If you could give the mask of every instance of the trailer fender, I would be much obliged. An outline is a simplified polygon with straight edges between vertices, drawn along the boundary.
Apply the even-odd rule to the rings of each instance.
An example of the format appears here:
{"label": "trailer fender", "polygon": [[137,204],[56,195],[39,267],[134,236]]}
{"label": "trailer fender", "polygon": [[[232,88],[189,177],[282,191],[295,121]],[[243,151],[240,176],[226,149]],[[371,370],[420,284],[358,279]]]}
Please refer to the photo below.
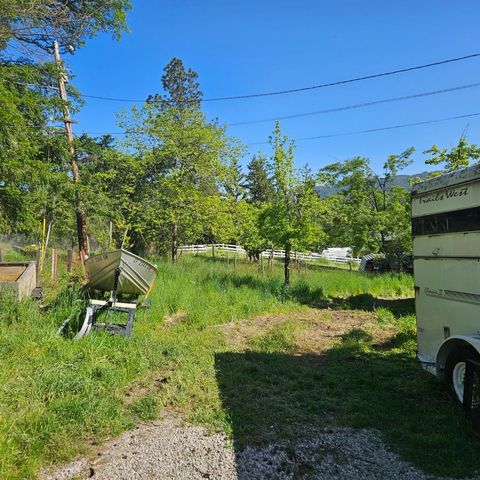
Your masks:
{"label": "trailer fender", "polygon": [[443,342],[438,351],[436,358],[436,368],[437,376],[443,379],[446,363],[449,356],[452,352],[460,348],[465,346],[469,346],[473,347],[476,351],[480,353],[480,337],[476,336],[471,336],[456,335],[449,337]]}

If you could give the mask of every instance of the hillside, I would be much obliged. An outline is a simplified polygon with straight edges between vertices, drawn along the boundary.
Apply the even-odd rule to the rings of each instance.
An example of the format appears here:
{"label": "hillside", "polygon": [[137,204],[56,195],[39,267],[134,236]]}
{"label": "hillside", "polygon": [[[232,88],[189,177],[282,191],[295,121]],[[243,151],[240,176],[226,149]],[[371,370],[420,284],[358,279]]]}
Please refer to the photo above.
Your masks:
{"label": "hillside", "polygon": [[[410,179],[419,178],[426,178],[430,172],[422,172],[418,174],[408,175],[397,175],[391,183],[391,186],[402,186],[410,190]],[[318,194],[319,192],[320,197],[324,198],[334,194],[338,193],[339,189],[334,187],[324,186],[318,186],[316,187]]]}

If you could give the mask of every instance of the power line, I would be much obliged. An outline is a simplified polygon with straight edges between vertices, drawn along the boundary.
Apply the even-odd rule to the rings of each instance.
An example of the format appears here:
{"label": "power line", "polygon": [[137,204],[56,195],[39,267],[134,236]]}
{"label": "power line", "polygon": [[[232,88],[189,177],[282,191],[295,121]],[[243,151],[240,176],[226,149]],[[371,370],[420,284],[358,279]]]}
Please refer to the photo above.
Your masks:
{"label": "power line", "polygon": [[[267,119],[263,119],[230,123],[228,126],[236,126],[270,122],[278,120],[285,120],[304,117],[350,110],[388,103],[430,96],[473,88],[480,86],[480,82],[470,84],[452,87],[434,91],[425,92],[404,96],[378,100],[339,107],[310,112],[295,114],[284,116],[272,117]],[[111,132],[110,135],[121,135],[125,132]],[[105,134],[101,132],[90,132],[90,134],[98,135]]]}
{"label": "power line", "polygon": [[[351,83],[403,73],[432,67],[479,57],[480,53],[476,53],[468,55],[462,56],[425,64],[380,73],[327,83],[292,89],[251,94],[219,97],[213,97],[202,99],[202,102],[210,102],[245,99],[280,95],[313,90]],[[145,102],[145,99],[140,99],[122,98],[103,96],[85,94],[81,94],[82,97],[100,100],[122,102],[141,103]]]}
{"label": "power line", "polygon": [[[295,139],[295,141],[305,141],[346,136],[369,133],[377,132],[416,126],[438,123],[451,120],[467,118],[478,116],[480,115],[480,112],[476,113],[462,115],[437,119],[423,121],[411,123],[401,124],[384,127],[370,129],[355,131],[330,134],[318,136],[306,137]],[[262,142],[257,142],[249,143],[246,145],[261,145],[270,143],[269,142]]]}
{"label": "power line", "polygon": [[[412,126],[417,126],[438,123],[451,120],[467,118],[478,116],[480,116],[480,112],[475,113],[429,120],[411,123],[401,124],[364,130],[345,132],[336,133],[318,136],[297,138],[295,141],[305,141],[328,138],[332,138],[336,137],[377,132],[409,127]],[[133,132],[83,132],[80,134],[95,135],[125,135]],[[266,141],[260,142],[252,142],[246,145],[262,145],[270,143]],[[134,133],[144,133],[146,132],[137,130]]]}
{"label": "power line", "polygon": [[232,126],[237,126],[272,122],[278,120],[286,120],[322,114],[331,113],[367,107],[382,104],[436,95],[480,86],[480,82],[476,83],[464,85],[433,91],[425,92],[404,96],[378,100],[345,106],[309,112],[295,114],[284,116],[280,116],[256,120],[245,121],[230,123],[227,125]]}
{"label": "power line", "polygon": [[431,67],[464,60],[480,56],[480,53],[476,53],[464,56],[463,56],[411,67],[404,68],[386,72],[374,74],[366,76],[357,77],[350,79],[310,86],[299,88],[277,91],[235,96],[217,97],[209,98],[202,101],[217,101],[241,99],[261,97],[267,96],[280,95],[298,92],[329,87],[338,85],[351,83],[370,79],[388,76]]}

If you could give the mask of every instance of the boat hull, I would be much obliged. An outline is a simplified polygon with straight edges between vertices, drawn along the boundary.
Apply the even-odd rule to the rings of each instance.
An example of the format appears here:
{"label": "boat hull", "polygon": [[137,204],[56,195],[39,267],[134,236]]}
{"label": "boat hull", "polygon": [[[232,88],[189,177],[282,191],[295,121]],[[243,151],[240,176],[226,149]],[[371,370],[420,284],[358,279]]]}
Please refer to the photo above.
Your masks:
{"label": "boat hull", "polygon": [[147,293],[153,284],[157,275],[157,268],[153,265],[142,258],[132,253],[122,249],[109,252],[89,257],[85,262],[85,268],[89,278],[88,284],[92,288],[107,292],[113,290],[115,278],[115,271],[120,268],[120,272],[118,280],[117,293],[122,294],[140,295]]}

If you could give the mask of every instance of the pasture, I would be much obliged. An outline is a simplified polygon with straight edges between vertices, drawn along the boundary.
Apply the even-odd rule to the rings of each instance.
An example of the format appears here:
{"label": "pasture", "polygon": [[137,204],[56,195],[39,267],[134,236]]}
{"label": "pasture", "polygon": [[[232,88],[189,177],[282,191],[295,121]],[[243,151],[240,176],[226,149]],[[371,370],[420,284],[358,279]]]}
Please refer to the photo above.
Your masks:
{"label": "pasture", "polygon": [[33,478],[42,466],[64,462],[138,423],[154,419],[166,411],[183,420],[229,434],[234,449],[277,442],[291,442],[300,435],[308,437],[320,429],[336,426],[363,427],[379,429],[388,446],[409,462],[431,474],[460,476],[471,474],[480,467],[476,449],[478,445],[445,387],[419,367],[415,360],[415,323],[412,297],[413,283],[411,276],[397,274],[369,275],[328,268],[293,269],[291,288],[284,288],[280,263],[262,272],[257,265],[238,260],[235,267],[221,258],[184,256],[177,265],[159,261],[159,273],[150,309],[139,312],[131,340],[98,332],[78,342],[56,336],[56,329],[81,303],[79,290],[63,272],[59,288],[48,291],[49,307],[42,311],[31,300],[17,304],[3,296],[0,319],[0,470],[4,479]]}

